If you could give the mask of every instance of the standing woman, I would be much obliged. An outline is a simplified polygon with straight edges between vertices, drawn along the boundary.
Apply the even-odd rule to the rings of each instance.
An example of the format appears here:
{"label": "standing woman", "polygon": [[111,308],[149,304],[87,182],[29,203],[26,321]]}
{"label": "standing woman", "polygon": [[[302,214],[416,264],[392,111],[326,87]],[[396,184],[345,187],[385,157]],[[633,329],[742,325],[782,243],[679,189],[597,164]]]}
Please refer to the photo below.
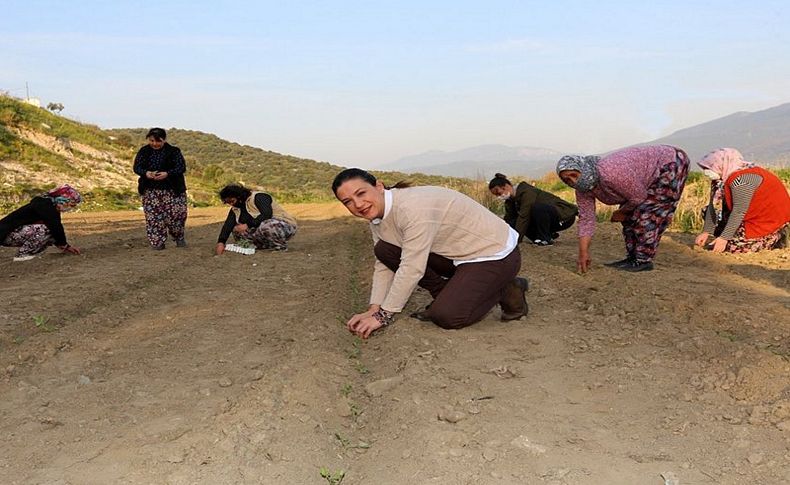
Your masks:
{"label": "standing woman", "polygon": [[187,216],[186,184],[184,176],[186,165],[180,149],[167,143],[165,130],[161,128],[152,128],[147,134],[148,145],[142,147],[137,153],[134,163],[134,172],[139,175],[138,190],[141,195],[146,219],[146,233],[153,250],[164,250],[168,231],[178,247],[186,247],[184,228]]}
{"label": "standing woman", "polygon": [[375,261],[369,309],[365,313],[354,315],[347,323],[348,330],[365,339],[374,331],[391,323],[395,314],[401,312],[417,285],[428,290],[435,300],[418,318],[432,321],[444,329],[458,329],[477,322],[498,303],[502,309],[502,320],[515,320],[527,315],[528,309],[525,294],[528,285],[526,279],[517,277],[521,264],[517,233],[489,210],[461,193],[441,187],[410,187],[400,183],[390,190],[364,170],[354,168],[341,171],[333,180],[333,192],[352,215],[369,220],[374,242]]}
{"label": "standing woman", "polygon": [[570,227],[575,221],[578,210],[576,206],[548,192],[542,190],[526,182],[521,182],[515,189],[505,175],[498,172],[489,184],[490,192],[504,202],[505,210],[504,220],[519,233],[519,241],[525,236],[535,244],[541,246],[553,245],[553,240],[559,237],[558,233]]}
{"label": "standing woman", "polygon": [[559,159],[556,172],[565,183],[576,190],[576,198],[579,209],[579,247],[577,267],[580,272],[586,272],[591,263],[589,249],[596,222],[595,204],[597,200],[609,205],[619,204],[619,208],[611,215],[611,222],[620,222],[625,243],[626,255],[625,259],[605,265],[629,272],[653,270],[653,260],[662,235],[670,223],[676,209],[686,181],[689,165],[688,157],[683,150],[667,145],[629,147],[613,152],[602,158],[595,156],[566,156]]}
{"label": "standing woman", "polygon": [[[705,214],[703,232],[695,239],[695,244],[700,247],[704,247],[712,233],[714,237],[712,252],[746,253],[775,248],[781,244],[786,233],[790,227],[790,197],[782,182],[775,174],[744,160],[740,152],[731,148],[722,148],[709,153],[698,164],[711,180],[711,197]],[[722,219],[717,222],[715,201],[722,201]]]}
{"label": "standing woman", "polygon": [[54,245],[66,253],[80,255],[80,250],[67,242],[64,228],[61,222],[61,213],[73,210],[82,200],[78,191],[68,185],[63,185],[43,195],[34,197],[31,202],[17,209],[0,220],[0,245],[18,248],[14,261],[26,261],[32,259],[44,251],[50,245]]}
{"label": "standing woman", "polygon": [[220,199],[231,208],[220,232],[215,251],[217,255],[223,254],[228,237],[233,233],[236,239],[249,241],[259,249],[270,249],[278,251],[287,250],[287,243],[297,231],[297,221],[281,207],[269,194],[262,192],[254,192],[239,184],[232,184],[224,187],[219,193]]}

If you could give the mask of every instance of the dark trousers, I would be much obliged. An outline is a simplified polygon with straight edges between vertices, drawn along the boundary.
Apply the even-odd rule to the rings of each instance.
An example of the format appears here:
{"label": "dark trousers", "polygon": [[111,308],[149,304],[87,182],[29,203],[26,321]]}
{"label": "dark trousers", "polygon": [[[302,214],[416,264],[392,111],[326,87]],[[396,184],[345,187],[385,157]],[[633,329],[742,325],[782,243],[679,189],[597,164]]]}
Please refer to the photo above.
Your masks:
{"label": "dark trousers", "polygon": [[[440,327],[447,329],[456,329],[468,326],[482,319],[504,296],[506,287],[517,276],[521,266],[521,257],[518,247],[502,260],[462,264],[456,267],[451,260],[430,252],[424,276],[417,284],[431,293],[434,300],[427,312],[427,316]],[[401,259],[401,247],[380,240],[374,247],[375,257],[392,271],[396,273]]]}
{"label": "dark trousers", "polygon": [[560,232],[572,226],[576,218],[574,217],[568,220],[560,220],[559,214],[556,208],[552,205],[536,203],[533,206],[530,213],[530,222],[524,235],[532,241],[538,240],[549,241],[554,239],[553,234]]}

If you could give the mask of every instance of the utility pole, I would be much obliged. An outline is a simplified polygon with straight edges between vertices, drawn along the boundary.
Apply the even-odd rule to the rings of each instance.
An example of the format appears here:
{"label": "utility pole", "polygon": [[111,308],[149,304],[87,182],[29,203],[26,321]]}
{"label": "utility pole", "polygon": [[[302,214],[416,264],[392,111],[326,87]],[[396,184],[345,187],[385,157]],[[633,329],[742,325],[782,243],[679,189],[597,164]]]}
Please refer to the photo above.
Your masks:
{"label": "utility pole", "polygon": [[30,98],[29,95],[29,90],[28,83],[26,80],[26,100],[30,101],[29,100]]}

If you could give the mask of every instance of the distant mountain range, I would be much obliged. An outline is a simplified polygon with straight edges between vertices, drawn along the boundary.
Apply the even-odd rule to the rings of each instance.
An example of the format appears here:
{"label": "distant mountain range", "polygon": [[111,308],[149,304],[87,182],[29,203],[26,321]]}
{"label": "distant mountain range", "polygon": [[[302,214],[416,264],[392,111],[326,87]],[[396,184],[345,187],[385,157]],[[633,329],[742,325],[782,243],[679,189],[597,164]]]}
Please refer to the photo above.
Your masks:
{"label": "distant mountain range", "polygon": [[[746,159],[766,165],[790,166],[790,102],[772,108],[755,112],[739,112],[714,120],[677,131],[665,137],[639,144],[669,144],[684,148],[694,163],[707,153],[719,147],[733,147],[739,149]],[[512,176],[538,178],[554,170],[556,162],[565,153],[546,148],[489,144],[448,152],[435,150],[402,158],[384,165],[382,169],[440,175],[489,179],[497,172]]]}
{"label": "distant mountain range", "polygon": [[563,155],[559,152],[548,148],[520,146],[515,147],[495,144],[487,144],[450,152],[434,150],[419,154],[402,158],[384,165],[382,169],[438,175],[449,175],[461,177],[489,179],[497,172],[510,176],[520,175],[531,177],[540,177],[553,170],[558,158]]}
{"label": "distant mountain range", "polygon": [[704,123],[680,130],[645,144],[662,143],[674,145],[684,149],[695,163],[707,153],[717,148],[730,147],[738,149],[746,159],[767,165],[790,165],[790,102],[761,111],[751,112],[739,112]]}

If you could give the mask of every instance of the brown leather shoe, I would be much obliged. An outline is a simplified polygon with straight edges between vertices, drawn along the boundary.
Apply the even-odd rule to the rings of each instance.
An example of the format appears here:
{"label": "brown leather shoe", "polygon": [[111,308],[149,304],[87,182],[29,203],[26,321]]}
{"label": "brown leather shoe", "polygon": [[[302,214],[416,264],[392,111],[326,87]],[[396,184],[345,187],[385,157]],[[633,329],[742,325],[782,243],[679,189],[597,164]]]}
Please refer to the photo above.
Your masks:
{"label": "brown leather shoe", "polygon": [[512,282],[508,284],[504,292],[504,296],[500,302],[500,306],[502,310],[501,321],[507,321],[516,320],[528,315],[529,308],[526,298],[526,293],[529,289],[529,285],[527,279],[520,277],[516,277]]}

